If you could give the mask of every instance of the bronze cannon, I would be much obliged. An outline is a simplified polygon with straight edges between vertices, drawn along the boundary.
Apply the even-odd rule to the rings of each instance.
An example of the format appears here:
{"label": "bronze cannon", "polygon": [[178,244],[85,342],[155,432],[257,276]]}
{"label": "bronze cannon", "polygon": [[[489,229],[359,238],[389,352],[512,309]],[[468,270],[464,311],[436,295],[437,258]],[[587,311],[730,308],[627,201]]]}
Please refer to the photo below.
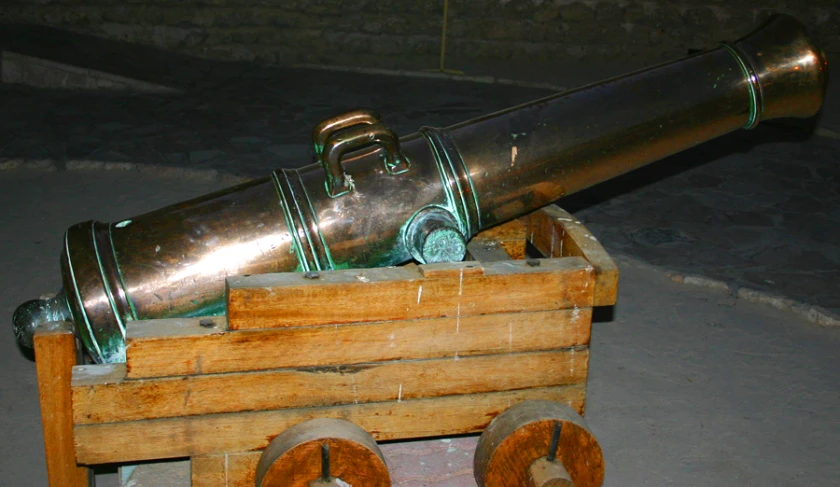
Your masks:
{"label": "bronze cannon", "polygon": [[90,221],[69,227],[61,256],[63,287],[55,298],[24,302],[14,314],[15,335],[22,346],[31,346],[33,329],[42,321],[71,320],[86,350],[96,362],[122,362],[127,321],[166,317],[222,314],[225,276],[292,271],[306,271],[395,265],[411,260],[433,262],[463,259],[467,241],[479,231],[540,208],[560,198],[740,128],[753,129],[760,121],[782,117],[812,117],[822,106],[827,79],[827,62],[823,52],[795,19],[778,15],[744,38],[698,54],[444,128],[425,127],[400,139],[371,111],[359,110],[321,122],[313,133],[317,162],[300,168],[276,170],[270,176],[115,223]]}

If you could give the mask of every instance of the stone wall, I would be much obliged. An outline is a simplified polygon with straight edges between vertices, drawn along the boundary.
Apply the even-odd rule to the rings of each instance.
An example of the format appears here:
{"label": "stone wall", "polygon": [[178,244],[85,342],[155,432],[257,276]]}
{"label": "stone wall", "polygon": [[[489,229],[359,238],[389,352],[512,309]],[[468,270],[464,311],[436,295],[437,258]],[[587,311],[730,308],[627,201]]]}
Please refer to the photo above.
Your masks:
{"label": "stone wall", "polygon": [[[443,0],[21,0],[4,0],[0,10],[0,22],[40,24],[217,59],[253,60],[269,63],[316,63],[378,65],[425,60],[433,63],[440,51]],[[708,47],[723,39],[731,39],[743,33],[774,12],[791,13],[807,25],[829,51],[840,51],[840,2],[833,0],[684,0],[673,2],[665,0],[450,0],[447,54],[451,58],[496,61],[514,59],[539,61],[588,57],[661,59],[684,55],[687,49]]]}

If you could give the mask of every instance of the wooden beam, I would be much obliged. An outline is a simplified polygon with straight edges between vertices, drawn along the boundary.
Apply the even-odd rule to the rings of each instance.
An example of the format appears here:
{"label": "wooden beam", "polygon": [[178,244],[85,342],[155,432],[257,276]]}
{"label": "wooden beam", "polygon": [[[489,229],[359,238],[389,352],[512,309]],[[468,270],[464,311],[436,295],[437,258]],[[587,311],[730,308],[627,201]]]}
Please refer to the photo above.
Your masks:
{"label": "wooden beam", "polygon": [[581,383],[586,380],[589,353],[587,348],[577,350],[573,348],[554,351],[489,355],[337,366],[165,378],[126,380],[124,364],[77,366],[73,372],[72,394],[74,423],[78,425],[219,413],[403,400],[461,394],[490,392]]}
{"label": "wooden beam", "polygon": [[264,370],[295,367],[305,367],[368,363],[394,360],[463,357],[483,354],[521,352],[567,348],[589,344],[591,324],[591,308],[499,314],[353,324],[248,330],[225,332],[225,318],[215,318],[215,327],[201,326],[201,318],[168,319],[130,322],[128,326],[126,356],[126,377],[130,379]]}
{"label": "wooden beam", "polygon": [[228,452],[244,452],[264,449],[274,437],[293,425],[309,419],[335,417],[351,421],[366,430],[379,441],[471,433],[483,430],[495,416],[515,403],[530,399],[560,401],[578,411],[583,412],[585,393],[585,383],[575,385],[481,394],[460,395],[429,399],[422,399],[363,404],[352,404],[334,407],[291,409],[269,411],[197,416],[164,419],[75,426],[75,436],[78,462],[86,464],[113,463],[214,454]]}
{"label": "wooden beam", "polygon": [[255,473],[262,451],[254,452],[228,453],[213,455],[196,456],[191,458],[191,487],[253,487],[255,483]]}
{"label": "wooden beam", "polygon": [[555,205],[551,205],[529,215],[529,241],[545,256],[551,258],[576,256],[585,258],[595,270],[594,306],[607,306],[616,304],[619,272],[615,263],[596,238],[578,219]]}
{"label": "wooden beam", "polygon": [[302,273],[268,274],[228,278],[227,308],[229,328],[233,330],[262,328],[462,316],[494,313],[590,307],[593,299],[593,269],[583,258],[542,260],[541,266],[529,266],[523,261],[489,262],[480,270],[474,262],[421,265],[416,268],[402,267],[320,272],[318,279],[309,279]]}
{"label": "wooden beam", "polygon": [[472,240],[467,245],[467,254],[468,260],[483,262],[489,262],[511,260],[509,255],[499,242],[492,240]]}
{"label": "wooden beam", "polygon": [[489,241],[494,241],[498,243],[505,252],[509,255],[509,259],[521,260],[526,258],[526,244],[527,238],[528,216],[522,218],[516,219],[483,231],[474,237],[471,241],[479,244]]}
{"label": "wooden beam", "polygon": [[71,370],[77,362],[76,343],[71,323],[65,322],[50,322],[37,327],[34,337],[34,346],[46,459],[48,480],[50,487],[88,487],[88,469],[77,465],[73,440],[73,427],[71,397]]}

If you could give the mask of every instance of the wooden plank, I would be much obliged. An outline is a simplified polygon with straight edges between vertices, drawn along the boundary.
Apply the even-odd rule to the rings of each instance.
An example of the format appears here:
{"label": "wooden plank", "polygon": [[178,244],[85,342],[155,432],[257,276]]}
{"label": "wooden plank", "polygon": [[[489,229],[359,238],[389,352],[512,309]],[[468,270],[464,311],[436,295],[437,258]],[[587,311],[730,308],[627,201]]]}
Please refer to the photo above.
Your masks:
{"label": "wooden plank", "polygon": [[511,260],[509,255],[499,242],[492,240],[472,240],[467,245],[467,254],[468,260],[483,262],[489,262]]}
{"label": "wooden plank", "polygon": [[307,367],[366,363],[408,359],[425,359],[500,353],[522,352],[565,348],[589,344],[591,324],[591,308],[515,313],[339,325],[248,330],[225,332],[224,318],[215,318],[216,327],[208,328],[200,325],[200,318],[168,319],[130,322],[128,326],[126,354],[126,377],[130,379],[264,370],[295,367]]}
{"label": "wooden plank", "polygon": [[77,362],[76,343],[71,323],[65,322],[49,322],[37,328],[34,337],[34,347],[44,441],[49,485],[53,487],[88,487],[88,469],[76,464],[73,440],[73,430],[71,396],[71,370]]}
{"label": "wooden plank", "polygon": [[75,425],[220,413],[413,399],[571,384],[585,381],[588,364],[588,348],[572,349],[552,351],[450,358],[311,368],[134,380],[124,379],[125,364],[78,366],[73,369],[72,398]]}
{"label": "wooden plank", "polygon": [[522,218],[513,220],[481,232],[472,239],[471,242],[481,243],[485,241],[494,241],[498,242],[504,251],[508,254],[510,259],[525,259],[526,255],[526,242],[528,222],[528,216]]}
{"label": "wooden plank", "polygon": [[463,290],[463,283],[464,279],[470,280],[474,277],[485,275],[484,265],[479,262],[439,262],[441,263],[425,264],[418,267],[419,272],[424,278],[437,280],[446,279],[451,280],[458,279],[459,285],[459,289]]}
{"label": "wooden plank", "polygon": [[[413,268],[403,267],[321,272],[319,279],[307,279],[303,273],[268,274],[228,278],[227,308],[229,329],[246,329],[445,317],[521,311],[533,311],[591,306],[594,274],[591,266],[582,258],[544,260],[540,266],[532,267],[521,261],[492,262],[483,265],[483,275],[472,274],[475,263],[466,262],[444,265],[432,264]],[[444,269],[460,268],[460,272],[438,272]],[[432,269],[438,277],[431,277]]]}
{"label": "wooden plank", "polygon": [[190,459],[191,465],[191,478],[190,487],[228,487],[227,470],[228,454],[222,454],[220,455],[203,455],[195,456]]}
{"label": "wooden plank", "polygon": [[529,241],[546,257],[563,257],[576,256],[585,258],[595,270],[594,306],[607,306],[616,304],[619,272],[618,268],[610,256],[596,238],[578,219],[555,205],[551,205],[529,215]]}
{"label": "wooden plank", "polygon": [[370,433],[379,441],[471,433],[483,430],[498,413],[523,400],[553,400],[567,404],[579,412],[583,412],[586,389],[584,382],[576,385],[481,394],[460,395],[431,399],[422,399],[363,404],[352,404],[334,407],[293,409],[200,416],[75,426],[75,436],[78,461],[85,464],[114,463],[214,454],[235,451],[250,451],[264,449],[273,438],[289,427],[308,419],[332,417],[350,420]]}
{"label": "wooden plank", "polygon": [[254,487],[256,468],[262,452],[254,452],[226,453],[223,454],[195,456],[191,458],[191,487]]}

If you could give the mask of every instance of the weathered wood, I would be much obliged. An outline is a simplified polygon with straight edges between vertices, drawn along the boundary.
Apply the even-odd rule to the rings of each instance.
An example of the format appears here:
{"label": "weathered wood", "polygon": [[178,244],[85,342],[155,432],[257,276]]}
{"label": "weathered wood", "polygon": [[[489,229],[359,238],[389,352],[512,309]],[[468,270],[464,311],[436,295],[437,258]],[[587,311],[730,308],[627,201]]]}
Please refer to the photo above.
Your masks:
{"label": "weathered wood", "polygon": [[[263,452],[257,468],[255,486],[260,487],[335,487],[346,486],[391,487],[390,475],[381,451],[373,438],[357,425],[342,419],[332,418],[318,418],[295,425],[274,438]],[[324,472],[324,447],[326,451],[328,473]],[[332,481],[333,477],[341,481]]]}
{"label": "weathered wood", "polygon": [[528,483],[528,487],[574,487],[571,477],[563,465],[562,462],[556,459],[550,461],[545,457],[541,457],[534,461],[530,466],[528,470],[529,479]]}
{"label": "weathered wood", "polygon": [[619,274],[617,266],[603,247],[584,225],[573,216],[555,205],[551,205],[529,215],[528,238],[535,248],[548,258],[578,256],[587,260],[595,270],[594,306],[615,305],[617,298],[618,278]]}
{"label": "weathered wood", "polygon": [[474,277],[485,275],[485,269],[483,263],[477,262],[442,262],[440,263],[426,264],[417,267],[423,278],[443,280],[441,279],[458,280],[458,289],[463,291],[463,283],[464,279],[470,279]]}
{"label": "weathered wood", "polygon": [[509,260],[509,255],[499,242],[492,240],[473,240],[467,244],[467,254],[468,260],[483,262],[489,262]]}
{"label": "weathered wood", "polygon": [[254,487],[256,467],[262,452],[255,452],[229,453],[214,455],[195,456],[191,458],[191,487]]}
{"label": "weathered wood", "polygon": [[70,384],[71,370],[77,361],[76,344],[71,324],[66,322],[51,322],[37,327],[34,337],[34,346],[43,432],[49,485],[53,487],[88,487],[88,469],[76,464],[73,440],[73,428]]}
{"label": "weathered wood", "polygon": [[406,359],[424,359],[497,353],[522,352],[565,348],[589,344],[591,323],[591,308],[500,314],[354,324],[248,330],[225,332],[225,318],[215,318],[215,327],[202,327],[198,318],[139,321],[129,323],[127,332],[126,373],[127,378],[140,378],[264,370],[293,367],[306,367],[364,363]]}
{"label": "weathered wood", "polygon": [[473,238],[470,242],[482,243],[486,241],[492,241],[497,242],[508,255],[510,259],[525,259],[526,253],[527,221],[528,217],[526,216],[489,229],[480,233]]}
{"label": "weathered wood", "polygon": [[166,378],[126,380],[124,364],[80,366],[74,368],[72,385],[74,424],[87,424],[246,411],[401,400],[573,384],[586,381],[589,349],[571,349],[552,351],[475,356],[471,357],[407,361],[301,369],[284,369],[261,372],[219,374]]}
{"label": "weathered wood", "polygon": [[601,449],[582,417],[575,411],[560,403],[549,401],[523,401],[498,415],[482,434],[477,445],[475,459],[475,477],[479,487],[520,487],[527,484],[531,473],[530,468],[536,460],[549,456],[553,437],[559,425],[559,436],[554,452],[576,487],[601,487],[604,477],[604,462]]}
{"label": "weathered wood", "polygon": [[459,434],[481,431],[500,412],[523,400],[540,399],[559,401],[578,411],[583,411],[585,395],[585,383],[575,385],[481,394],[459,395],[436,398],[347,405],[332,407],[293,409],[186,417],[166,419],[75,426],[75,440],[78,462],[85,464],[113,463],[193,456],[264,449],[273,437],[295,424],[310,419],[331,417],[345,419],[359,425],[379,441]]}
{"label": "weathered wood", "polygon": [[301,273],[266,274],[228,279],[228,324],[230,329],[262,328],[444,317],[523,311],[532,311],[592,306],[594,270],[583,258],[543,259],[541,266],[529,266],[523,261],[490,262],[483,265],[483,274],[479,274],[475,263],[438,264],[424,265],[417,268],[400,267],[322,272],[318,279],[308,279]]}

